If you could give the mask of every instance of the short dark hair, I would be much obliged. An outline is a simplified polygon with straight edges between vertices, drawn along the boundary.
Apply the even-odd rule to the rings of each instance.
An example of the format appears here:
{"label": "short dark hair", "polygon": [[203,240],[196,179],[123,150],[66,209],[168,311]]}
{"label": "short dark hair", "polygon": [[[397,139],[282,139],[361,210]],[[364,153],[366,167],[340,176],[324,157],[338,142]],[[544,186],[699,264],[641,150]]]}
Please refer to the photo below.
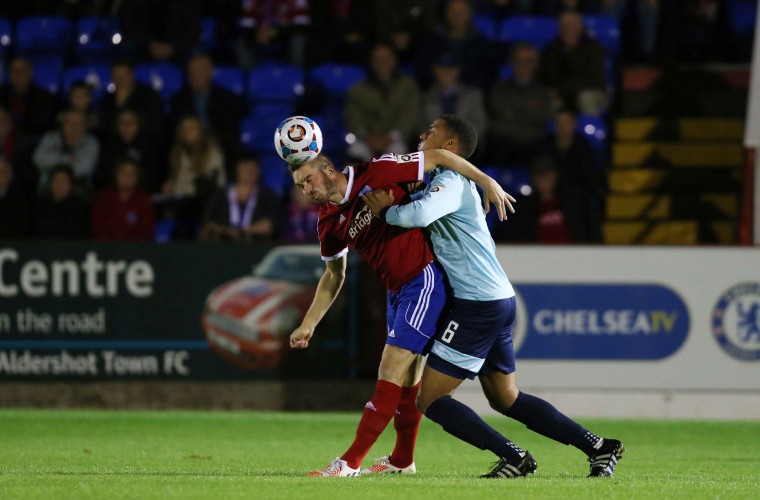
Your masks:
{"label": "short dark hair", "polygon": [[459,140],[460,153],[463,158],[468,158],[476,151],[478,140],[478,135],[474,125],[469,121],[459,116],[451,114],[446,114],[439,117],[445,124],[448,131]]}
{"label": "short dark hair", "polygon": [[300,169],[305,164],[310,162],[314,162],[318,170],[324,171],[328,167],[334,167],[333,161],[326,156],[321,154],[313,159],[306,162],[298,163],[288,163],[288,170],[291,175]]}

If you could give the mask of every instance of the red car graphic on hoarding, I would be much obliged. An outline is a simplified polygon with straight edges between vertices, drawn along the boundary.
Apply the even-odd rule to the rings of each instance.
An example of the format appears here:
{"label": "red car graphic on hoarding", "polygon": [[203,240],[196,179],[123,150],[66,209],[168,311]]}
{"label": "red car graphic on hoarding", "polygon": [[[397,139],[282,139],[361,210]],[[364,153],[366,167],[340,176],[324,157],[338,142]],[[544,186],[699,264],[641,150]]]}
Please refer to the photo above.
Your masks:
{"label": "red car graphic on hoarding", "polygon": [[299,324],[311,303],[318,282],[325,268],[317,245],[278,247],[269,252],[250,276],[245,276],[223,284],[214,289],[207,298],[202,318],[202,325],[210,347],[222,357],[241,367],[253,370],[278,367],[288,347],[288,336]]}

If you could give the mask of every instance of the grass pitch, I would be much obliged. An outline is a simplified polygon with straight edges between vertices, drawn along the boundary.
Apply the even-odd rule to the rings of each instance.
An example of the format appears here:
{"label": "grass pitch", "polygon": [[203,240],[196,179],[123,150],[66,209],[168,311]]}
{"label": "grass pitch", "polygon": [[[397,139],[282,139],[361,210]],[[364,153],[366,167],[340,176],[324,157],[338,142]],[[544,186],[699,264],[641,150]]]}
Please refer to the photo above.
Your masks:
{"label": "grass pitch", "polygon": [[[613,479],[587,479],[588,465],[580,451],[550,441],[505,418],[489,418],[489,422],[535,456],[539,465],[535,476],[510,480],[483,480],[476,477],[489,470],[492,454],[472,448],[444,433],[439,427],[423,418],[416,456],[418,475],[347,478],[305,478],[306,471],[321,468],[349,446],[360,414],[179,412],[51,411],[0,410],[0,499],[165,498],[399,499],[582,498],[760,498],[760,422],[720,422],[605,420],[584,419],[580,422],[601,435],[620,438],[628,448]],[[391,450],[395,435],[389,426],[364,463]]]}

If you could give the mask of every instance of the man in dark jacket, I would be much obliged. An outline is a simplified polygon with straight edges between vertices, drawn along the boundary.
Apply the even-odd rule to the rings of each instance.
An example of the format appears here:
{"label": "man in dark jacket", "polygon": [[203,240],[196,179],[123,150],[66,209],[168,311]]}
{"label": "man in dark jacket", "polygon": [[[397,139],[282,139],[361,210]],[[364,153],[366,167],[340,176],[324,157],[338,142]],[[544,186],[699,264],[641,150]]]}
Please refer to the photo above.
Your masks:
{"label": "man in dark jacket", "polygon": [[33,83],[34,68],[31,61],[23,57],[17,57],[10,63],[9,81],[0,87],[0,105],[10,112],[17,132],[25,136],[38,138],[42,134],[54,126],[54,103],[52,95]]}
{"label": "man in dark jacket", "polygon": [[557,94],[565,107],[576,110],[582,113],[597,116],[605,112],[609,104],[609,98],[606,91],[605,54],[603,47],[585,33],[581,16],[574,12],[565,12],[559,16],[559,36],[545,48],[541,58],[540,80]]}
{"label": "man in dark jacket", "polygon": [[240,134],[240,125],[242,117],[243,105],[239,96],[217,85],[212,82],[213,66],[213,60],[207,55],[202,54],[194,56],[189,62],[187,69],[187,84],[172,97],[172,116],[179,118],[188,115],[194,115],[199,117],[205,128],[215,135],[219,140],[224,150],[225,158],[236,158]]}

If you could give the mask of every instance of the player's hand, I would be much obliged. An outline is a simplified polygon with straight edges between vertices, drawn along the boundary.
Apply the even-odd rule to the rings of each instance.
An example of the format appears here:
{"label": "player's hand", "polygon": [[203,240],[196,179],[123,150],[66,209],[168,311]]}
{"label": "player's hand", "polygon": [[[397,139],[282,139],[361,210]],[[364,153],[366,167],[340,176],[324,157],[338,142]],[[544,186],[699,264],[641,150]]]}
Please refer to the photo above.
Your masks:
{"label": "player's hand", "polygon": [[383,208],[393,205],[393,203],[395,198],[391,190],[385,191],[381,189],[367,192],[362,198],[365,203],[377,217]]}
{"label": "player's hand", "polygon": [[293,349],[304,349],[308,347],[309,341],[313,335],[313,328],[309,328],[302,325],[295,329],[290,336],[290,347]]}
{"label": "player's hand", "polygon": [[500,184],[490,177],[489,181],[483,186],[484,190],[484,196],[483,200],[485,213],[489,213],[490,206],[491,202],[496,208],[500,222],[508,218],[507,212],[516,213],[512,203],[516,202],[515,198],[503,190]]}

